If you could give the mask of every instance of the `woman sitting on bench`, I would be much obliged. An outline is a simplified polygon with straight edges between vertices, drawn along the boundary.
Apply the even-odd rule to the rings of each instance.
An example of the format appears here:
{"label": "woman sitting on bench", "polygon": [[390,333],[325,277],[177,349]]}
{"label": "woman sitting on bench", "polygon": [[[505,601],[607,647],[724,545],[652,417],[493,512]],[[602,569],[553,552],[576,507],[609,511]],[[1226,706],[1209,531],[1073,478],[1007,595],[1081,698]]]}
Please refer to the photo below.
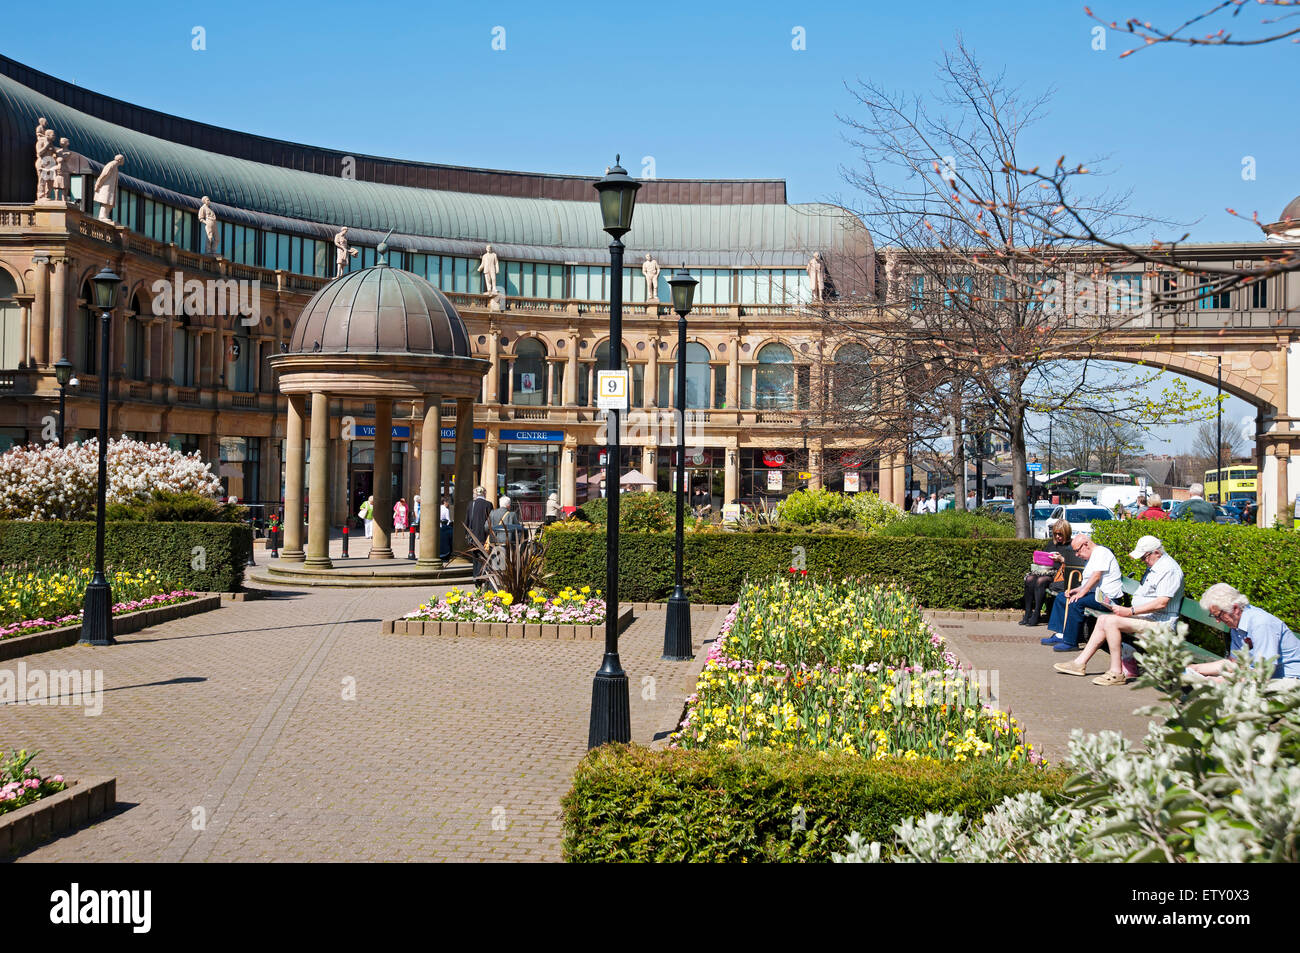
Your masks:
{"label": "woman sitting on bench", "polygon": [[1124,685],[1128,677],[1123,668],[1122,643],[1124,634],[1143,631],[1161,624],[1174,622],[1178,619],[1183,597],[1183,571],[1176,561],[1164,552],[1160,540],[1148,534],[1140,538],[1130,556],[1145,563],[1148,568],[1133,596],[1131,608],[1107,603],[1112,612],[1099,616],[1094,631],[1080,655],[1074,661],[1058,663],[1054,666],[1057,671],[1076,676],[1085,676],[1087,663],[1102,645],[1106,645],[1111,657],[1110,667],[1106,673],[1093,680],[1094,684],[1105,686]]}

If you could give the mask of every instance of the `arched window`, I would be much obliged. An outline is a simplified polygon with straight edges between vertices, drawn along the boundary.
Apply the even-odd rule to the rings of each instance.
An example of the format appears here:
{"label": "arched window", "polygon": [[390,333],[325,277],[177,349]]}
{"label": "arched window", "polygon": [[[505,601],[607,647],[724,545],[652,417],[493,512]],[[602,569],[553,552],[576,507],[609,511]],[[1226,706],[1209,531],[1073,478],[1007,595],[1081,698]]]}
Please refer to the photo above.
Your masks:
{"label": "arched window", "polygon": [[525,338],[518,341],[511,367],[513,391],[513,403],[517,405],[540,406],[546,404],[546,361],[547,349],[541,341],[533,338]]}
{"label": "arched window", "polygon": [[[710,353],[706,346],[696,342],[688,342],[686,346],[686,408],[705,409],[710,407],[711,380],[712,370],[709,363]],[[676,361],[676,351],[674,350],[671,360],[659,363],[659,407],[676,407],[676,387],[675,383]]]}
{"label": "arched window", "polygon": [[99,315],[93,312],[94,293],[90,284],[86,283],[83,287],[70,335],[70,358],[78,374],[94,375],[98,373],[98,359],[99,355],[98,338]]}
{"label": "arched window", "polygon": [[773,343],[764,346],[757,354],[758,365],[755,376],[755,405],[757,409],[795,409],[795,370],[793,364],[793,355],[789,347],[782,344]]}
{"label": "arched window", "polygon": [[851,343],[839,348],[835,355],[835,367],[832,376],[833,380],[826,382],[831,391],[825,396],[827,408],[838,406],[850,410],[868,410],[876,406],[877,389],[874,370],[871,366],[869,352],[861,344]]}
{"label": "arched window", "polygon": [[145,357],[148,350],[150,327],[147,322],[150,312],[146,303],[138,294],[134,299],[132,307],[136,316],[125,320],[123,330],[125,335],[124,350],[127,378],[133,380],[144,380]]}
{"label": "arched window", "polygon": [[26,358],[22,353],[23,343],[21,329],[21,316],[19,306],[16,300],[17,288],[15,280],[7,271],[0,269],[0,368],[15,369]]}

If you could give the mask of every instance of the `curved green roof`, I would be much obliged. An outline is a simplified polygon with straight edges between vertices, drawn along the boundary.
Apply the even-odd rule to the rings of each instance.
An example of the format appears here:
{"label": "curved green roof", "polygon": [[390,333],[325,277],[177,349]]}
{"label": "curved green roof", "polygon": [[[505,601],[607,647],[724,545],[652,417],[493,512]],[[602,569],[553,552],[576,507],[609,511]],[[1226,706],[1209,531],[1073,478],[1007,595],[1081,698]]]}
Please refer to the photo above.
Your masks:
{"label": "curved green roof", "polygon": [[[602,230],[594,191],[590,202],[442,191],[348,180],[231,157],[167,141],[89,115],[0,75],[0,100],[18,130],[34,130],[38,117],[45,116],[59,137],[68,136],[75,151],[100,164],[118,153],[124,154],[123,185],[149,193],[170,192],[187,198],[192,207],[203,194],[211,197],[222,218],[240,220],[239,210],[269,217],[256,222],[262,227],[322,234],[344,224],[357,231],[353,239],[369,243],[393,228],[392,246],[467,254],[492,241],[505,257],[606,262],[609,239]],[[630,255],[655,251],[674,264],[801,267],[813,251],[857,257],[871,253],[871,241],[859,219],[843,209],[827,204],[734,204],[724,205],[638,204],[634,230],[626,239]]]}

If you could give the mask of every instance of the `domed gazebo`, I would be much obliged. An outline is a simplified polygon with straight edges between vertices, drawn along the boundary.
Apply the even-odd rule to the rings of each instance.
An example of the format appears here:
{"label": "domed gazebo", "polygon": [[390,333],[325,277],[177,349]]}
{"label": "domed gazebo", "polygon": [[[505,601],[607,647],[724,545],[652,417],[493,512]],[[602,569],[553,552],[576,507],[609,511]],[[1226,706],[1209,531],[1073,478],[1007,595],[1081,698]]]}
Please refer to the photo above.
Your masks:
{"label": "domed gazebo", "polygon": [[[287,562],[303,562],[306,570],[329,570],[329,399],[334,396],[375,402],[373,559],[391,559],[392,503],[390,498],[391,474],[392,406],[394,400],[423,401],[420,494],[437,525],[442,401],[456,398],[456,480],[453,551],[465,550],[464,525],[474,479],[472,471],[473,404],[491,362],[473,357],[464,323],[446,296],[424,278],[385,264],[386,245],[380,244],[378,265],[336,278],[317,292],[304,308],[295,327],[288,351],[269,359],[279,376],[279,390],[288,397],[284,545],[280,558]],[[302,547],[302,480],[304,455],[303,428],[307,395],[311,395],[311,468],[307,550]],[[416,569],[435,577],[443,567],[438,555],[438,532],[419,533]]]}

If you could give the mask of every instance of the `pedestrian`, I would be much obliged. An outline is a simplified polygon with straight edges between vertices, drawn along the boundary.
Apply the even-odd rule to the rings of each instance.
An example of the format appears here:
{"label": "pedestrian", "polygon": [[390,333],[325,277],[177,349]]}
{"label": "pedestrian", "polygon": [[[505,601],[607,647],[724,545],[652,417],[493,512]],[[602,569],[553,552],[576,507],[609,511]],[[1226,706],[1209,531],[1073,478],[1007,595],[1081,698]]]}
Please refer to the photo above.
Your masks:
{"label": "pedestrian", "polygon": [[[482,544],[487,542],[489,519],[492,508],[486,497],[485,487],[480,486],[475,488],[474,495],[467,510],[466,523],[466,530],[473,544]],[[472,547],[476,579],[480,575],[482,564],[482,555],[478,545]]]}
{"label": "pedestrian", "polygon": [[1105,610],[1123,595],[1122,576],[1118,562],[1111,549],[1094,543],[1089,535],[1083,534],[1071,538],[1070,547],[1074,554],[1086,561],[1082,571],[1080,584],[1066,591],[1063,598],[1054,599],[1048,637],[1039,641],[1043,644],[1052,646],[1055,651],[1074,651],[1080,649],[1079,636],[1083,622],[1085,608]]}
{"label": "pedestrian", "polygon": [[[1137,518],[1151,520],[1169,520],[1169,515],[1162,507],[1162,498],[1158,493],[1150,492],[1145,496],[1146,508],[1138,513]],[[1144,498],[1138,498],[1140,502]]]}
{"label": "pedestrian", "polygon": [[418,533],[420,528],[421,506],[421,499],[418,494],[413,497],[412,518],[412,530]]}
{"label": "pedestrian", "polygon": [[1200,523],[1212,523],[1216,521],[1217,512],[1214,506],[1203,498],[1204,492],[1204,486],[1200,483],[1193,483],[1188,487],[1189,497],[1181,512],[1180,518],[1187,519]]}
{"label": "pedestrian", "polygon": [[512,508],[512,502],[509,496],[503,494],[499,499],[497,508],[492,510],[489,518],[491,531],[494,539],[498,544],[505,544],[516,540],[522,528],[518,516]]}
{"label": "pedestrian", "polygon": [[372,538],[373,534],[374,499],[372,494],[362,504],[358,512],[358,516],[364,523],[364,534],[365,538]]}
{"label": "pedestrian", "polygon": [[560,509],[557,493],[553,492],[548,497],[545,510],[545,524],[548,525],[558,520]]}
{"label": "pedestrian", "polygon": [[969,491],[966,501],[966,509],[969,511],[973,511],[977,509],[978,499],[976,493],[973,491]]}
{"label": "pedestrian", "polygon": [[1110,605],[1111,612],[1099,617],[1092,635],[1080,655],[1074,661],[1058,663],[1054,666],[1057,671],[1076,676],[1085,676],[1087,663],[1103,644],[1108,647],[1110,664],[1107,672],[1092,682],[1102,686],[1117,686],[1126,684],[1128,677],[1137,675],[1135,663],[1130,670],[1123,656],[1123,638],[1125,634],[1146,631],[1159,625],[1177,622],[1183,598],[1184,573],[1178,563],[1164,551],[1160,539],[1145,534],[1138,540],[1130,557],[1141,561],[1148,567],[1132,599],[1132,606]]}
{"label": "pedestrian", "polygon": [[404,499],[399,498],[394,505],[393,516],[393,527],[394,533],[405,532],[408,528],[408,513],[406,504]]}
{"label": "pedestrian", "polygon": [[450,506],[450,498],[446,495],[441,497],[439,517],[441,525],[450,525],[453,518]]}
{"label": "pedestrian", "polygon": [[[1228,584],[1218,583],[1209,587],[1200,599],[1200,606],[1219,622],[1229,627],[1232,654],[1245,650],[1252,662],[1271,660],[1273,680],[1289,680],[1278,687],[1293,687],[1300,678],[1300,640],[1284,622],[1270,613],[1251,604],[1248,597]],[[1231,658],[1190,665],[1188,672],[1222,681],[1223,673],[1231,671],[1237,663]]]}
{"label": "pedestrian", "polygon": [[937,494],[931,493],[929,496],[922,499],[918,502],[913,512],[917,514],[930,514],[938,512]]}

